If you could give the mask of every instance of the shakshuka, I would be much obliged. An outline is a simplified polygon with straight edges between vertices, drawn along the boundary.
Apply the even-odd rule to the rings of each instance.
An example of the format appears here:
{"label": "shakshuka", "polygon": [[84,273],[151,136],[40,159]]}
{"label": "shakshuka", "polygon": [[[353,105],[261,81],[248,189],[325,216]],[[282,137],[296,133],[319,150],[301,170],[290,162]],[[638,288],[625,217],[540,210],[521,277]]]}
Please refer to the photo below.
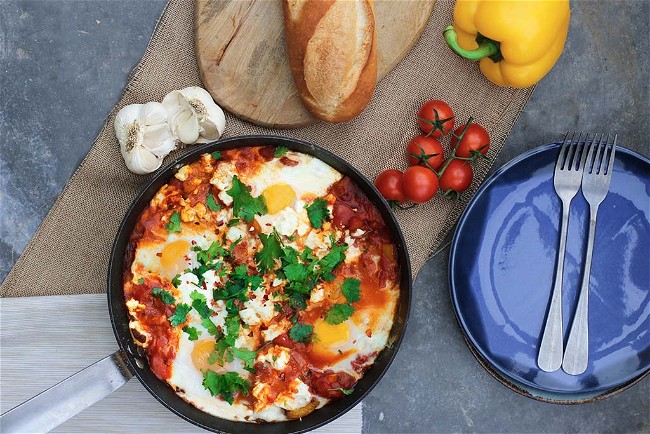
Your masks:
{"label": "shakshuka", "polygon": [[130,330],[136,342],[144,348],[153,373],[172,387],[178,395],[201,410],[221,418],[252,422],[280,421],[302,417],[330,402],[351,393],[364,372],[387,344],[399,296],[399,273],[395,248],[391,234],[377,209],[353,182],[317,158],[282,147],[261,146],[227,150],[202,155],[200,159],[179,169],[172,179],[159,190],[138,219],[127,249],[124,273],[125,302],[130,314]]}

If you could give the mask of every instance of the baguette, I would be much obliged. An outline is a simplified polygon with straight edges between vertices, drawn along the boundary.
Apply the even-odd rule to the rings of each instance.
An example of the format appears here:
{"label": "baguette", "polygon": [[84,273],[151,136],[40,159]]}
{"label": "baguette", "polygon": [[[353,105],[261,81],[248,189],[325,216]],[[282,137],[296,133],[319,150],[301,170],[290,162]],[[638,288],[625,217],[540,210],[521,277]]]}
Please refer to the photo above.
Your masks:
{"label": "baguette", "polygon": [[304,105],[314,116],[329,122],[343,122],[353,119],[363,111],[372,97],[377,77],[376,31],[373,0],[283,0],[285,31],[289,60],[294,80]]}

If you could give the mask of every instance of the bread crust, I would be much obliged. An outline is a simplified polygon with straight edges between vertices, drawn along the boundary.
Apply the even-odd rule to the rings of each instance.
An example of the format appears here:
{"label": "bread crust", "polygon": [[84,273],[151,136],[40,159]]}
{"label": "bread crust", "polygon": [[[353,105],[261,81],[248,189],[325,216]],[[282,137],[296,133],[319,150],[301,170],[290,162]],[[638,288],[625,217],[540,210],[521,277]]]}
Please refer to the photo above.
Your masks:
{"label": "bread crust", "polygon": [[284,21],[288,55],[293,77],[304,105],[314,116],[329,122],[343,122],[353,119],[363,111],[371,99],[377,79],[377,57],[376,48],[377,42],[373,0],[283,0]]}

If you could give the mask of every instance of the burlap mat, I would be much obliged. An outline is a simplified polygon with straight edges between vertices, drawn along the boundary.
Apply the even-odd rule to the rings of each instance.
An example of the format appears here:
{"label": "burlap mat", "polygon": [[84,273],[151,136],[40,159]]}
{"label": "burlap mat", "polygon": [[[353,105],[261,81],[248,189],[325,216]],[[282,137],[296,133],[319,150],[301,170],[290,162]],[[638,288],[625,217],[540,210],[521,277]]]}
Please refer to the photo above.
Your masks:
{"label": "burlap mat", "polygon": [[[149,177],[131,174],[124,165],[112,127],[115,112],[127,104],[159,100],[169,91],[192,85],[201,85],[195,60],[193,30],[194,0],[171,0],[164,11],[142,59],[132,73],[122,97],[112,112],[89,153],[67,185],[0,289],[1,296],[25,296],[105,292],[108,258],[118,226],[131,201]],[[432,17],[420,40],[404,60],[381,81],[369,106],[361,117],[349,123],[334,125],[321,123],[297,130],[272,130],[255,126],[227,115],[226,136],[249,134],[275,134],[300,138],[328,148],[353,164],[372,180],[382,170],[389,167],[405,168],[404,145],[417,133],[416,112],[424,101],[435,98],[450,102],[461,124],[471,113],[489,132],[492,139],[490,154],[494,158],[503,146],[511,128],[532,92],[532,88],[521,90],[499,88],[482,77],[476,66],[455,56],[444,44],[441,32],[452,20],[453,2],[438,0]],[[489,170],[491,162],[484,160],[476,166],[474,186],[457,202],[438,197],[428,204],[397,213],[407,241],[415,274],[453,226],[469,199]]]}

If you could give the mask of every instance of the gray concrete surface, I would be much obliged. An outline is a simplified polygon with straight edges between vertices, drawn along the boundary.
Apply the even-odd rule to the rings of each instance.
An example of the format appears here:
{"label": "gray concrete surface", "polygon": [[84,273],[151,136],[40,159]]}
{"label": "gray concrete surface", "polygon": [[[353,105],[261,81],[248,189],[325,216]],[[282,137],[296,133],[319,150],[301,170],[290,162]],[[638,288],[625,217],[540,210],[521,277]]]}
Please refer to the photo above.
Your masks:
{"label": "gray concrete surface", "polygon": [[[117,100],[131,69],[141,56],[165,1],[146,0],[74,1],[24,1],[0,0],[0,280],[4,279],[62,189],[90,147],[105,117]],[[560,406],[541,403],[515,394],[490,377],[471,356],[462,339],[453,316],[447,288],[447,248],[426,263],[415,282],[413,315],[401,350],[386,377],[364,402],[364,431],[375,432],[650,432],[650,378],[623,393],[604,401],[578,406]],[[650,3],[646,1],[581,1],[572,2],[573,15],[568,42],[562,59],[538,87],[508,139],[508,145],[495,161],[495,168],[528,149],[557,140],[566,129],[617,132],[620,143],[649,157],[650,103],[649,95],[650,69]]]}

